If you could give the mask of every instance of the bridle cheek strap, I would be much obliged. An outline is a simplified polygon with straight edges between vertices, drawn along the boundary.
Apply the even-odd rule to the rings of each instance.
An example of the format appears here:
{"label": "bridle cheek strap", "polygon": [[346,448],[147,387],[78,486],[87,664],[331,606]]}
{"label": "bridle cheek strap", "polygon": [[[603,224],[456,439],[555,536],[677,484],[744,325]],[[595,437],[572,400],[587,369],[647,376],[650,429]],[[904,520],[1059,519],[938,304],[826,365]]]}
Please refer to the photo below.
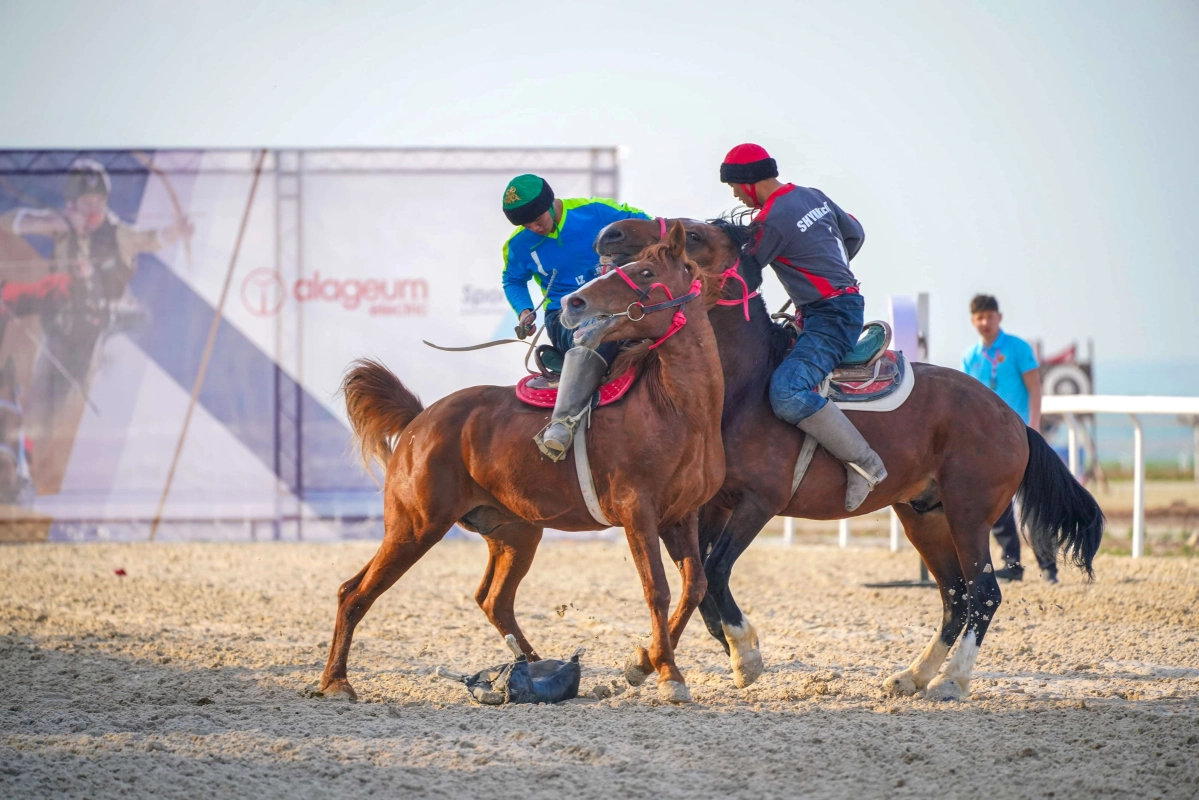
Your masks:
{"label": "bridle cheek strap", "polygon": [[760,293],[756,290],[750,293],[747,283],[738,271],[739,259],[737,259],[732,266],[721,273],[721,282],[720,286],[722,290],[729,279],[733,278],[743,286],[743,296],[739,299],[718,299],[715,304],[723,306],[743,305],[745,321],[750,321],[749,300]]}
{"label": "bridle cheek strap", "polygon": [[[687,295],[676,299],[666,285],[659,282],[652,284],[648,290],[643,290],[630,279],[621,267],[615,267],[614,271],[623,279],[628,286],[638,293],[640,301],[630,305],[630,312],[633,305],[640,306],[643,315],[639,319],[644,318],[645,314],[674,307],[679,308],[673,315],[671,325],[663,336],[649,346],[650,351],[655,349],[676,333],[686,324],[687,320],[682,307],[688,302],[702,295],[702,282],[698,279],[694,280]],[[644,305],[653,289],[660,287],[668,295],[668,301],[648,306]]]}
{"label": "bridle cheek strap", "polygon": [[[671,324],[666,333],[659,339],[649,346],[649,350],[655,349],[685,326],[687,319],[681,306],[673,315]],[[685,297],[691,299],[700,296],[702,289],[702,283],[697,279],[692,284],[688,293]],[[662,286],[669,296],[671,294],[667,288],[661,284],[655,284],[655,286]],[[673,297],[669,298],[673,301]]]}

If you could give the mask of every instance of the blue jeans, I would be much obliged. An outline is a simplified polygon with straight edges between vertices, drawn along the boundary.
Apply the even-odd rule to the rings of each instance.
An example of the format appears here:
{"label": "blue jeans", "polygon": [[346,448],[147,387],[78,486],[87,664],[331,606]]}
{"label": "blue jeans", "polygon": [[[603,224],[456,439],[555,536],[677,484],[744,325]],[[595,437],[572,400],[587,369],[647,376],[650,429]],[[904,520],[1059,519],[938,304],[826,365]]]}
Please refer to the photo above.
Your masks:
{"label": "blue jeans", "polygon": [[[545,331],[554,347],[564,354],[574,347],[573,338],[573,330],[567,329],[560,322],[561,308],[556,308],[546,311],[544,319]],[[616,341],[602,343],[595,351],[610,365],[619,349],[620,343]]]}
{"label": "blue jeans", "polygon": [[794,347],[772,376],[769,396],[774,413],[781,419],[794,425],[819,411],[828,400],[816,391],[821,383],[839,364],[857,342],[863,327],[864,301],[860,294],[845,294],[808,304],[802,308],[803,331]]}

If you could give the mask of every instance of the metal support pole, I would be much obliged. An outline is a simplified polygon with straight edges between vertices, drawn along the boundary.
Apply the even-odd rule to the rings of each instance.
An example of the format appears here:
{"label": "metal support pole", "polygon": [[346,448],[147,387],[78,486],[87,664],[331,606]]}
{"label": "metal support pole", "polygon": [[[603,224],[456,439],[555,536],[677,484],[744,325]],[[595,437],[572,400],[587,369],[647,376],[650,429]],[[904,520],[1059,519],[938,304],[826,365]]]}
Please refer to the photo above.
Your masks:
{"label": "metal support pole", "polygon": [[838,538],[839,546],[843,549],[848,548],[849,544],[849,519],[841,519],[839,522],[839,531]]}
{"label": "metal support pole", "polygon": [[784,517],[783,534],[783,544],[788,547],[792,546],[794,543],[794,533],[795,523],[794,518],[788,517]]}
{"label": "metal support pole", "polygon": [[1078,452],[1078,440],[1075,416],[1071,412],[1064,415],[1067,428],[1068,466],[1071,475],[1077,479],[1079,475]]}
{"label": "metal support pole", "polygon": [[891,552],[898,552],[901,546],[901,528],[899,518],[893,508],[890,511],[890,548]]}
{"label": "metal support pole", "polygon": [[1131,552],[1132,558],[1141,558],[1144,553],[1144,494],[1145,474],[1143,428],[1139,417],[1135,414],[1130,414],[1134,427],[1134,472],[1132,537]]}
{"label": "metal support pole", "polygon": [[1192,457],[1192,464],[1193,480],[1199,484],[1199,422],[1197,422],[1193,428],[1194,444],[1194,449]]}

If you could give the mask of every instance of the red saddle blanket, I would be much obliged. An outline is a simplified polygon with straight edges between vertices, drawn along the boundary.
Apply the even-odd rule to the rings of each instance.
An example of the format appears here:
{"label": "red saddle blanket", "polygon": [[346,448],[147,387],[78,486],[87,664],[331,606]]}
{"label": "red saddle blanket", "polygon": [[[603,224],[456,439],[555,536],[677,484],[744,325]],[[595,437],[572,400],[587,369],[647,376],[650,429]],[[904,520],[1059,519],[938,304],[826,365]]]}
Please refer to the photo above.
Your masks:
{"label": "red saddle blanket", "polygon": [[[515,388],[518,399],[531,406],[547,408],[554,408],[557,396],[557,387],[549,383],[543,375],[529,375],[519,381]],[[623,374],[600,387],[600,406],[606,406],[622,398],[628,391],[634,382],[635,374],[632,368]]]}

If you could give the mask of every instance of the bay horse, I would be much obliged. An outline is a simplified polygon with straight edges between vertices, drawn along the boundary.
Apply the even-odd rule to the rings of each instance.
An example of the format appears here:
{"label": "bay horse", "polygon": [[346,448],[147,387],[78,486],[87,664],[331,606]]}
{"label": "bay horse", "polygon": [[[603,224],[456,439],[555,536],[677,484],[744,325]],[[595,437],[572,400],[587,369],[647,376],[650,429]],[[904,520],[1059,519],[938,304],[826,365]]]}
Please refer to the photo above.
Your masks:
{"label": "bay horse", "polygon": [[[594,411],[587,439],[601,514],[624,528],[652,616],[652,643],[643,658],[658,675],[658,696],[669,702],[689,701],[689,693],[673,656],[680,634],[706,589],[698,543],[697,509],[715,493],[725,478],[720,422],[724,389],[716,343],[706,311],[699,268],[686,257],[683,225],[676,225],[664,242],[647,250],[642,260],[627,271],[613,271],[563,299],[563,323],[576,328],[575,340],[593,347],[603,340],[656,339],[624,351],[613,366],[615,375],[632,366],[640,374],[623,401]],[[475,599],[502,635],[512,634],[523,651],[536,658],[512,614],[516,587],[529,569],[544,526],[574,531],[605,529],[588,511],[572,463],[549,461],[533,444],[533,436],[545,426],[549,410],[523,405],[511,387],[480,386],[456,392],[425,408],[391,371],[375,361],[357,361],[342,382],[349,420],[367,469],[372,458],[384,466],[384,540],[370,561],[339,589],[334,633],[320,685],[325,696],[357,697],[347,678],[347,661],[354,629],[374,602],[456,523],[485,537],[491,559]],[[682,597],[668,620],[670,596],[658,543],[660,537],[683,574]],[[649,304],[650,292],[665,293],[670,300]]]}
{"label": "bay horse", "polygon": [[[910,667],[885,679],[883,689],[890,694],[909,695],[923,689],[931,698],[956,699],[967,696],[976,653],[1002,600],[990,558],[989,530],[1015,495],[1020,498],[1022,520],[1035,547],[1052,554],[1064,549],[1089,576],[1105,522],[1093,497],[1077,482],[1047,443],[986,386],[961,372],[923,363],[911,364],[917,380],[909,398],[893,412],[846,412],[887,466],[888,476],[853,515],[845,512],[846,467],[819,447],[795,494],[791,480],[804,433],[774,416],[769,400],[769,379],[791,345],[790,333],[772,322],[761,296],[748,297],[760,284],[762,267],[738,258],[751,229],[724,219],[708,223],[686,220],[687,254],[710,276],[738,266],[743,283],[726,281],[729,298],[709,312],[720,350],[725,386],[722,432],[726,457],[725,483],[700,512],[700,540],[708,589],[700,607],[707,629],[727,648],[738,687],[750,685],[764,671],[756,631],[735,602],[728,584],[735,561],[773,516],[834,521],[891,506],[939,587],[944,610],[940,629]],[[596,249],[605,263],[623,264],[657,241],[669,220],[622,220],[608,226],[597,238]],[[959,636],[963,641],[943,674],[937,673]],[[639,669],[646,674],[652,665],[643,656]]]}

